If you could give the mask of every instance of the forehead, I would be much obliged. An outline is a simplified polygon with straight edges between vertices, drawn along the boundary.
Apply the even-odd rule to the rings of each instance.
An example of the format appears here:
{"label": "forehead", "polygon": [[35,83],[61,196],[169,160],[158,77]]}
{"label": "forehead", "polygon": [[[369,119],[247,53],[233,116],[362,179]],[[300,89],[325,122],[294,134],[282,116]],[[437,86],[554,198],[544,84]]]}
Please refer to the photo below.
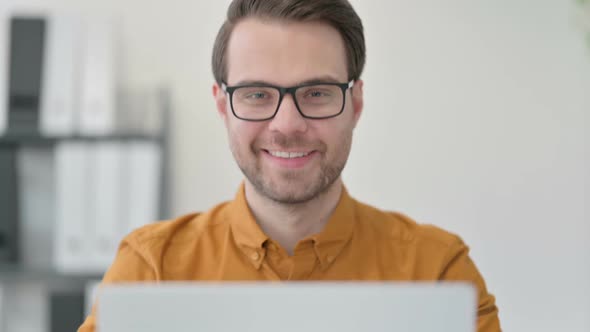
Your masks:
{"label": "forehead", "polygon": [[263,81],[280,85],[292,85],[320,77],[331,77],[335,80],[342,82],[347,80],[347,67],[344,43],[340,34],[336,29],[325,23],[319,22],[295,22],[249,18],[238,23],[234,28],[227,47],[228,85],[234,85],[246,81]]}

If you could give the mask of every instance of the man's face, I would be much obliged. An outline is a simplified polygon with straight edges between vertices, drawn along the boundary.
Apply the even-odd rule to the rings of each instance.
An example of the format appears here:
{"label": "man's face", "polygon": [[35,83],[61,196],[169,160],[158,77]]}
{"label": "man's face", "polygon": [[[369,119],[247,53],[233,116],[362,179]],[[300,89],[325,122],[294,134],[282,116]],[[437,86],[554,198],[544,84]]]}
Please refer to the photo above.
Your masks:
{"label": "man's face", "polygon": [[[356,81],[353,90],[347,90],[344,112],[336,117],[322,120],[304,118],[297,110],[292,95],[285,95],[275,118],[260,122],[251,122],[238,119],[231,112],[229,97],[215,84],[213,90],[218,110],[224,120],[228,133],[231,151],[238,165],[257,192],[275,201],[290,204],[306,202],[318,196],[338,180],[347,160],[350,151],[353,131],[362,110],[362,81]],[[270,21],[251,18],[236,24],[227,48],[228,77],[226,82],[229,87],[250,82],[263,82],[278,86],[289,87],[313,80],[328,82],[346,83],[348,76],[344,43],[338,31],[327,24],[317,22],[309,23]]]}

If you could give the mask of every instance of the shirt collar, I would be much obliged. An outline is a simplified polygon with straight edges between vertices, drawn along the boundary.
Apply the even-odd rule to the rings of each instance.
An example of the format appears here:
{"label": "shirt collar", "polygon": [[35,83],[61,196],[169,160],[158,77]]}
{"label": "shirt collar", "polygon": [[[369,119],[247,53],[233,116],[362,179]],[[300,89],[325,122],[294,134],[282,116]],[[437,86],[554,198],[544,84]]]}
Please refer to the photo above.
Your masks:
{"label": "shirt collar", "polygon": [[[308,237],[314,242],[314,250],[323,270],[335,261],[342,250],[348,243],[352,236],[354,225],[356,219],[355,206],[355,201],[348,193],[344,185],[342,188],[342,192],[338,203],[322,232]],[[228,214],[231,227],[234,238],[236,244],[257,269],[261,266],[263,260],[266,253],[265,244],[269,238],[262,230],[257,223],[247,203],[245,195],[245,184],[242,183],[234,199],[229,206]]]}

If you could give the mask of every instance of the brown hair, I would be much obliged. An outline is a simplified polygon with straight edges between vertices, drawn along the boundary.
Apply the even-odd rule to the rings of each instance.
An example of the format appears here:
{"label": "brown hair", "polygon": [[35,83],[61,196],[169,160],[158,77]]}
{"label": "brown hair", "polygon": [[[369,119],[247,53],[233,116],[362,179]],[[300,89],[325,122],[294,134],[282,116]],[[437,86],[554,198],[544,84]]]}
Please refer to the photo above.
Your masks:
{"label": "brown hair", "polygon": [[346,51],[348,72],[349,79],[356,80],[360,78],[365,63],[366,53],[364,34],[361,20],[351,5],[347,0],[233,0],[228,9],[226,20],[220,29],[214,44],[212,59],[212,65],[214,77],[219,84],[227,79],[227,71],[226,50],[233,29],[240,20],[250,17],[256,17],[268,19],[283,19],[301,22],[312,21],[319,21],[327,23],[339,31],[344,41]]}

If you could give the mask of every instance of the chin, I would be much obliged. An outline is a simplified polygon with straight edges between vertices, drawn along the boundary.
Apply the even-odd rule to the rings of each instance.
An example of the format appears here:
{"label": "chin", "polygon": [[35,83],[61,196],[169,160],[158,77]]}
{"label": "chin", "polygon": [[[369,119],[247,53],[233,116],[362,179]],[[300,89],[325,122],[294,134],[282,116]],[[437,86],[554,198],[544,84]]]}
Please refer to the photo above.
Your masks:
{"label": "chin", "polygon": [[311,193],[288,191],[290,192],[281,192],[269,193],[267,192],[265,196],[273,201],[278,203],[290,205],[303,204],[308,202],[312,200],[319,195],[316,193]]}
{"label": "chin", "polygon": [[264,165],[253,163],[238,163],[242,172],[251,184],[258,194],[272,201],[282,204],[302,204],[315,199],[326,192],[339,180],[341,172],[345,166],[345,161],[341,161],[330,167],[322,167],[303,170],[295,170],[285,171],[264,167]]}
{"label": "chin", "polygon": [[314,179],[299,180],[295,179],[285,179],[261,181],[252,182],[257,191],[269,199],[278,203],[285,204],[303,204],[316,198],[322,194],[330,188],[334,181],[328,183],[324,177],[322,182],[322,177],[318,177]]}

